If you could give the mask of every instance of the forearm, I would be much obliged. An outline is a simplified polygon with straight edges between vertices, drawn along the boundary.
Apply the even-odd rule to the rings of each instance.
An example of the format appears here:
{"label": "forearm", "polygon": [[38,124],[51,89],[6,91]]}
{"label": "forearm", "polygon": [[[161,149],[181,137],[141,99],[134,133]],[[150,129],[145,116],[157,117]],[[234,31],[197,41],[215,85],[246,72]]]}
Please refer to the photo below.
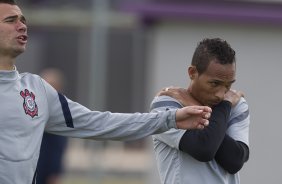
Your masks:
{"label": "forearm", "polygon": [[[60,97],[64,99],[65,104],[58,103],[58,96],[52,95],[54,96],[52,100],[55,102],[50,110],[51,115],[47,124],[45,130],[51,133],[67,136],[93,139],[100,140],[136,140],[150,135],[164,132],[172,128],[177,128],[175,120],[176,110],[154,113],[117,113],[106,112],[92,111],[81,105],[70,100],[63,96]],[[67,117],[65,111],[61,109],[67,109],[68,115]]]}
{"label": "forearm", "polygon": [[226,134],[215,156],[215,159],[219,165],[223,168],[228,172],[232,174],[236,173],[243,167],[244,163],[248,160],[249,156],[249,149],[247,145],[242,142],[238,141],[236,141]]}
{"label": "forearm", "polygon": [[199,161],[205,162],[209,161],[213,159],[216,153],[224,138],[227,127],[227,123],[229,116],[231,108],[231,102],[224,101],[219,104],[213,108],[213,111],[209,120],[210,122],[209,126],[202,130],[187,130],[182,137],[179,144],[179,149],[182,151],[187,153]]}

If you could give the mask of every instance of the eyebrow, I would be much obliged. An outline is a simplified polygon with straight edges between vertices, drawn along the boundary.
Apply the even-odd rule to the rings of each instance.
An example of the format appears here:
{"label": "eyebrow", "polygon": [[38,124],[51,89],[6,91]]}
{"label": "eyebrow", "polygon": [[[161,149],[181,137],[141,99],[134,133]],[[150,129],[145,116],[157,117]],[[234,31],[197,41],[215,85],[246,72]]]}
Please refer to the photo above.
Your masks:
{"label": "eyebrow", "polygon": [[12,15],[14,16],[9,16],[3,19],[3,21],[11,19],[15,19],[20,18],[21,21],[26,22],[26,18],[22,15]]}
{"label": "eyebrow", "polygon": [[[210,81],[213,82],[224,83],[224,82],[220,80],[215,79]],[[234,81],[227,82],[232,84],[235,83],[236,80],[232,80]]]}

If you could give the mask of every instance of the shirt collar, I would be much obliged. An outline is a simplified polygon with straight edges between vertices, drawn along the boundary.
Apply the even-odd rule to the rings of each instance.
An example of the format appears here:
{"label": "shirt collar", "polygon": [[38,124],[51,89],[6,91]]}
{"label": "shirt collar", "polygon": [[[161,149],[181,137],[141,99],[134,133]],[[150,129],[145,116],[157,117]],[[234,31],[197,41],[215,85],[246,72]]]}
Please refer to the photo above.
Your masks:
{"label": "shirt collar", "polygon": [[18,79],[19,78],[19,74],[16,67],[15,65],[13,70],[0,70],[0,82],[3,81],[8,81],[6,82],[10,81],[13,81]]}

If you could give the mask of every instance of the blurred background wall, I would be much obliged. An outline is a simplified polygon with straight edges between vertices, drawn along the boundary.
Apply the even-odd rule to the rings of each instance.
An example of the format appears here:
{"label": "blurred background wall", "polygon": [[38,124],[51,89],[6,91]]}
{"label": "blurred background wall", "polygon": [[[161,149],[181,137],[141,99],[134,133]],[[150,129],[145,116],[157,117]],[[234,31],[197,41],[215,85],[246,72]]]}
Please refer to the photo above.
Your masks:
{"label": "blurred background wall", "polygon": [[[251,184],[278,183],[280,179],[282,150],[279,143],[282,139],[280,132],[281,125],[279,117],[282,88],[279,81],[282,77],[281,51],[282,45],[282,1],[234,1],[228,0],[224,1],[144,0],[135,1],[109,0],[22,0],[21,4],[29,26],[29,42],[27,50],[17,61],[17,66],[20,72],[28,72],[37,73],[46,67],[56,67],[63,71],[67,78],[66,95],[72,99],[94,110],[120,112],[147,112],[151,100],[161,88],[172,85],[186,87],[188,83],[187,70],[197,43],[205,37],[219,37],[227,40],[236,51],[237,57],[237,79],[234,88],[244,91],[250,107],[251,117],[250,142],[250,159],[241,171],[241,178],[242,184]],[[81,183],[109,183],[158,184],[158,178],[150,143],[150,138],[143,140],[125,143],[108,141],[104,142],[70,139],[65,159],[64,184]]]}

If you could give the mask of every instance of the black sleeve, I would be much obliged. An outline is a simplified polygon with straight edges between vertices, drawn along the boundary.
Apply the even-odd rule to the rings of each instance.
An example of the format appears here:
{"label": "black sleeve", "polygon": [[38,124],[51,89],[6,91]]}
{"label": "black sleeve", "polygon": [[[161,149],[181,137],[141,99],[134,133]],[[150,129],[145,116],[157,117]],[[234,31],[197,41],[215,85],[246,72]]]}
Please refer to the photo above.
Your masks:
{"label": "black sleeve", "polygon": [[202,130],[187,130],[182,137],[179,144],[179,149],[182,151],[187,153],[197,160],[200,161],[205,162],[209,161],[213,159],[224,138],[227,127],[227,122],[230,114],[231,108],[231,103],[227,101],[223,101],[214,107],[211,116],[209,120],[209,125]]}
{"label": "black sleeve", "polygon": [[249,156],[249,149],[247,145],[242,142],[238,141],[236,141],[226,134],[223,141],[218,150],[215,156],[215,159],[219,165],[231,174],[235,174],[236,173],[242,168],[244,163],[248,160]]}

